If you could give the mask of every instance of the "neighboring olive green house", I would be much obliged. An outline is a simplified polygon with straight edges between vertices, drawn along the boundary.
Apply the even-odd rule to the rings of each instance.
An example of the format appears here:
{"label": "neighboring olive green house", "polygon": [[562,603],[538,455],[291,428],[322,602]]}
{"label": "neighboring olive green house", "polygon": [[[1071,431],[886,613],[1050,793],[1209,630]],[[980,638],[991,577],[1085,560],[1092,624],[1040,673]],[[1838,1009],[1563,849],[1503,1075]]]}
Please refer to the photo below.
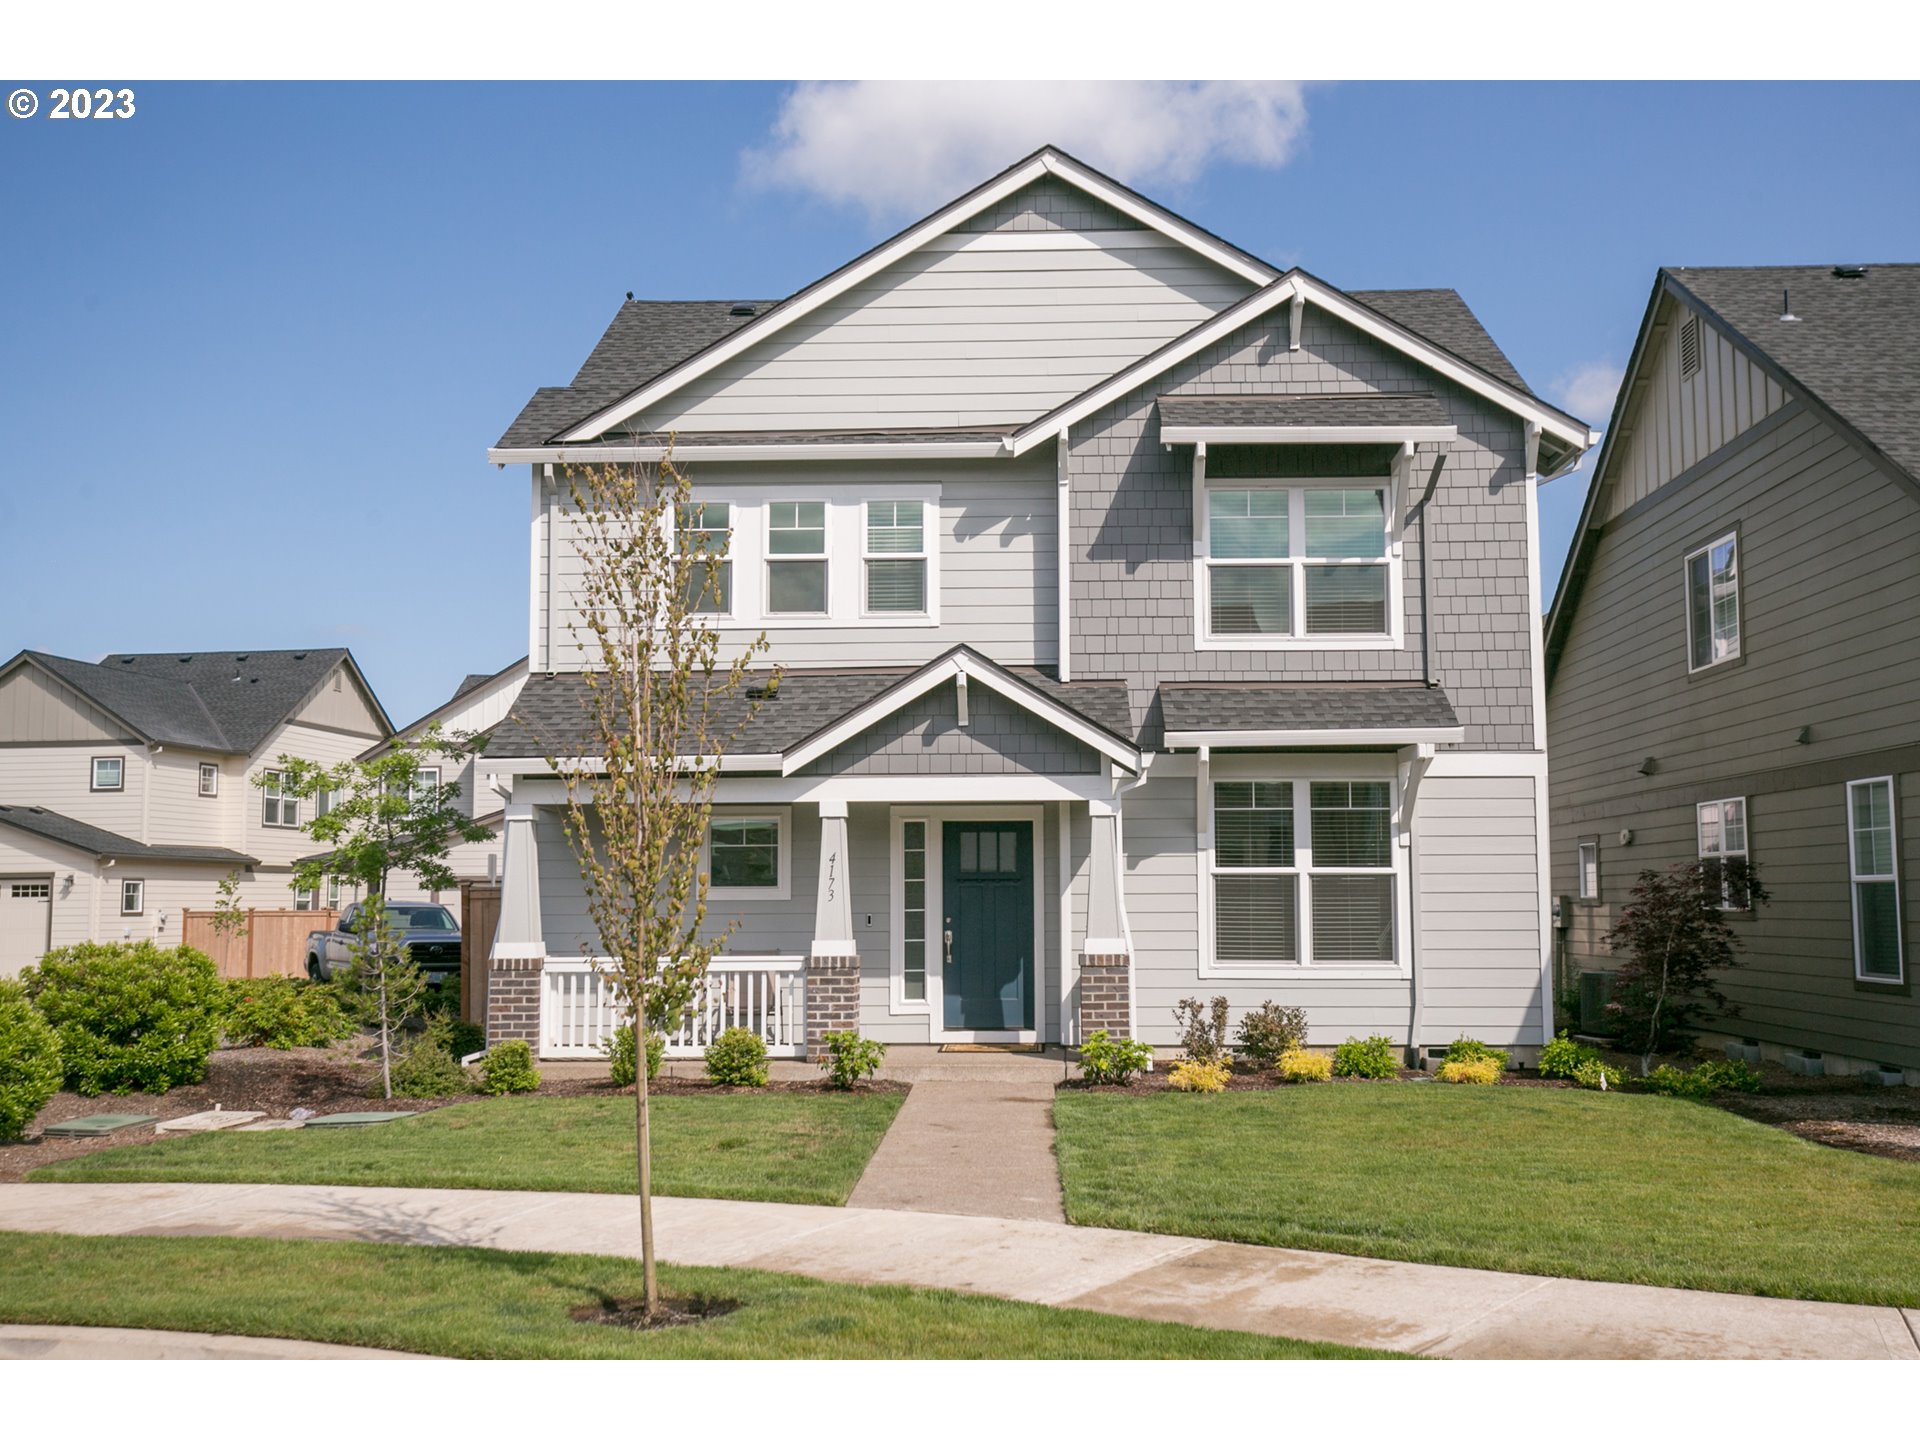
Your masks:
{"label": "neighboring olive green house", "polygon": [[1641,871],[1708,856],[1749,857],[1773,901],[1757,911],[1733,909],[1747,960],[1723,984],[1741,1011],[1721,1028],[1769,1055],[1818,1053],[1828,1073],[1901,1068],[1920,1086],[1920,999],[1913,991],[1920,864],[1920,265],[1661,270],[1658,276],[1548,623],[1545,643],[1554,889],[1562,975],[1615,967],[1603,941]]}

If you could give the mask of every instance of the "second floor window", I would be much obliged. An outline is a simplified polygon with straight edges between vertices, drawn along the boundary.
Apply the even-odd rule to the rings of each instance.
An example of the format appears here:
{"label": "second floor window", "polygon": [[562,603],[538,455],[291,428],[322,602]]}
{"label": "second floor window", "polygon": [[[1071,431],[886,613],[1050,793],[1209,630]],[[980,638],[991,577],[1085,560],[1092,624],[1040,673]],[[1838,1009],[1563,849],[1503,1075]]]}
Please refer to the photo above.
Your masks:
{"label": "second floor window", "polygon": [[1207,494],[1204,556],[1207,639],[1241,644],[1294,640],[1336,640],[1342,637],[1383,638],[1391,634],[1392,573],[1387,541],[1387,498],[1384,486],[1362,485],[1316,488],[1260,485],[1245,487],[1210,486]]}
{"label": "second floor window", "polygon": [[866,503],[864,540],[865,592],[865,611],[876,614],[919,614],[927,611],[927,545],[923,502],[916,500],[874,500]]}
{"label": "second floor window", "polygon": [[774,502],[768,506],[767,555],[767,611],[771,614],[825,614],[829,608],[826,512],[824,501]]}
{"label": "second floor window", "polygon": [[1748,859],[1748,829],[1744,798],[1704,802],[1697,807],[1698,856],[1707,868],[1709,883],[1718,888],[1722,909],[1743,910],[1750,908],[1746,879]]}
{"label": "second floor window", "polygon": [[123,789],[124,779],[124,758],[116,757],[94,757],[91,762],[90,788],[94,791],[119,791]]}
{"label": "second floor window", "polygon": [[1685,561],[1689,636],[1689,669],[1696,672],[1741,655],[1741,629],[1738,546],[1737,536],[1729,534],[1690,554]]}
{"label": "second floor window", "polygon": [[219,767],[211,763],[201,763],[198,767],[198,792],[201,797],[210,798],[216,797],[218,793]]}
{"label": "second floor window", "polygon": [[262,822],[265,826],[277,828],[297,828],[299,824],[299,802],[297,798],[283,793],[284,771],[270,770],[266,772],[266,782],[262,791]]}
{"label": "second floor window", "polygon": [[706,501],[680,505],[677,520],[677,544],[696,557],[687,580],[686,606],[693,614],[730,615],[732,608],[732,563],[729,558],[731,537],[731,507],[728,501]]}
{"label": "second floor window", "polygon": [[1580,840],[1577,845],[1577,874],[1578,898],[1584,901],[1597,901],[1600,895],[1598,849],[1599,843],[1597,837]]}

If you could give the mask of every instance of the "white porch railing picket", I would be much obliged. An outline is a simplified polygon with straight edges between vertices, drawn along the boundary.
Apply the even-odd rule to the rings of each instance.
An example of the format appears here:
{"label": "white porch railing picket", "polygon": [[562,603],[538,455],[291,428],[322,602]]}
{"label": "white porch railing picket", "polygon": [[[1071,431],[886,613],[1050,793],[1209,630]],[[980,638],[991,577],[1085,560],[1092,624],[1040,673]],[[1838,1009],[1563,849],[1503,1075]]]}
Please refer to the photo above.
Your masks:
{"label": "white porch railing picket", "polygon": [[[773,1057],[799,1057],[805,1054],[805,961],[797,957],[726,956],[713,959],[705,979],[704,994],[679,1032],[669,1037],[666,1054],[675,1057],[699,1056],[721,1031],[737,1026],[761,1035]],[[604,1042],[624,1020],[616,980],[606,970],[588,959],[548,959],[543,973],[539,1055],[546,1059],[600,1058]]]}

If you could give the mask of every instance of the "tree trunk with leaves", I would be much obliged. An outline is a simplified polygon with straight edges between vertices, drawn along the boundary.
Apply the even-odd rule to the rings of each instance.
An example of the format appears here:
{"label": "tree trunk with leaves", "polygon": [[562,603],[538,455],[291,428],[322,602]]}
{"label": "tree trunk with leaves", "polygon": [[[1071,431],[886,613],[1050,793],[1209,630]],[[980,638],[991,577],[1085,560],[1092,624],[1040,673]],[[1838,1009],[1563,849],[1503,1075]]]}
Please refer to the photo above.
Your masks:
{"label": "tree trunk with leaves", "polygon": [[580,566],[577,620],[569,627],[584,653],[590,744],[549,751],[548,760],[567,788],[564,828],[600,940],[604,971],[616,987],[635,1041],[635,1143],[646,1316],[651,1320],[659,1306],[653,1222],[647,1041],[650,1033],[672,1034],[684,1021],[731,926],[709,927],[702,855],[720,759],[779,678],[775,672],[762,689],[749,689],[750,663],[767,648],[762,635],[722,660],[718,634],[701,616],[726,585],[725,527],[688,525],[698,511],[686,475],[669,456],[657,465],[571,467],[564,472]]}

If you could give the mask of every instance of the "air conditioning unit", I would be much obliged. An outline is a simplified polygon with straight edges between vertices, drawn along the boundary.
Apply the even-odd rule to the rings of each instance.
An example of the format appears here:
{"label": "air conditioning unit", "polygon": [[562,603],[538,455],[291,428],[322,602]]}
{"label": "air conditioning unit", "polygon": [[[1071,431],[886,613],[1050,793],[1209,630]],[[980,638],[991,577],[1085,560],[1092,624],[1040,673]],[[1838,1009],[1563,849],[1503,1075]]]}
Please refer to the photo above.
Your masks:
{"label": "air conditioning unit", "polygon": [[1592,1035],[1611,1035],[1616,1028],[1614,1020],[1606,1008],[1612,994],[1613,973],[1593,971],[1579,974],[1579,1024],[1582,1033]]}

